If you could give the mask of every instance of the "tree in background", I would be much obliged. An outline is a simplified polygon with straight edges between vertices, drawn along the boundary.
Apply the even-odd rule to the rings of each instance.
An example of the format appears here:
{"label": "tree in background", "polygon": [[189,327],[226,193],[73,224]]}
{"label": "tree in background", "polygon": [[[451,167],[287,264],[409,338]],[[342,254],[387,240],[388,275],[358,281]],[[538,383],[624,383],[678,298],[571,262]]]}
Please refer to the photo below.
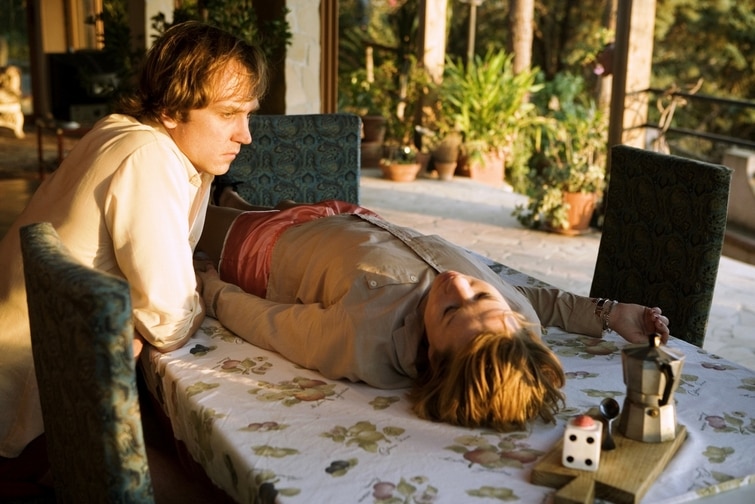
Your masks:
{"label": "tree in background", "polygon": [[510,16],[511,30],[511,42],[509,45],[509,52],[514,55],[513,66],[515,74],[530,69],[532,65],[532,53],[534,10],[534,0],[511,0],[511,12]]}
{"label": "tree in background", "polygon": [[[704,83],[697,94],[751,101],[755,95],[755,0],[657,0],[652,86],[657,88],[689,90],[702,78]],[[595,98],[601,77],[594,75],[596,55],[614,36],[604,15],[611,0],[534,0],[534,10],[531,67],[540,69],[546,82],[565,72],[582,76],[585,81],[585,91]],[[748,139],[755,138],[755,110],[691,100],[684,106],[678,107],[672,121],[678,127]],[[488,49],[515,48],[514,27],[518,19],[513,10],[529,0],[484,0],[477,10],[475,54],[484,54]],[[400,4],[401,0],[351,0],[341,2],[342,30],[346,16],[356,17],[349,5],[366,7],[361,29],[374,40],[378,40],[387,29],[383,22],[386,9],[393,4]],[[447,54],[455,58],[466,58],[469,23],[469,5],[461,2],[449,2]],[[709,141],[673,138],[671,143],[678,144],[691,155],[715,160],[720,158],[720,151],[726,145],[712,145]],[[351,66],[362,57],[365,49],[345,50],[342,44],[341,65],[348,59]],[[656,122],[662,112],[650,108],[650,120]]]}
{"label": "tree in background", "polygon": [[[657,0],[652,86],[656,88],[690,91],[702,77],[703,83],[697,94],[742,100],[752,100],[755,95],[755,0]],[[609,0],[535,0],[532,66],[541,69],[547,82],[564,72],[580,75],[586,80],[585,92],[595,93],[601,78],[594,75],[595,58],[600,50],[613,36],[604,17]],[[755,109],[688,99],[685,105],[677,107],[672,123],[681,128],[747,139],[755,139]],[[504,47],[511,43],[512,32],[507,21],[512,15],[509,0],[486,0],[478,9],[477,46],[483,48],[492,45]],[[672,134],[671,142],[682,154],[718,161],[727,145]],[[455,3],[448,46],[450,52],[463,56],[468,8],[463,4]],[[658,110],[650,108],[650,120],[656,123],[671,97],[662,98]]]}
{"label": "tree in background", "polygon": [[285,7],[279,8],[278,16],[270,17],[263,17],[260,13],[263,9],[263,3],[251,0],[181,0],[175,2],[175,6],[172,16],[172,23],[167,22],[166,16],[161,12],[153,18],[153,25],[160,34],[171,25],[190,20],[202,21],[225,30],[252,44],[259,45],[269,58],[273,59],[285,54],[285,49],[290,43],[292,35],[288,23],[285,18],[288,11]]}
{"label": "tree in background", "polygon": [[[755,97],[755,0],[658,0],[656,20],[652,87],[664,89],[675,88],[687,92],[702,79],[702,84],[697,94],[750,101]],[[684,106],[676,108],[672,121],[674,126],[692,130],[752,140],[755,136],[755,108],[745,108],[696,100],[687,100]],[[683,153],[720,162],[722,152],[728,145],[671,134],[667,140]],[[658,110],[651,109],[651,120],[657,120],[671,99],[660,97]]]}
{"label": "tree in background", "polygon": [[[256,2],[249,0],[177,0],[169,22],[165,13],[160,12],[151,19],[152,26],[158,35],[174,24],[189,20],[199,20],[226,30],[251,43],[260,45],[271,62],[272,79],[282,79],[282,68],[285,56],[285,49],[290,43],[292,35],[288,23],[285,18],[287,11],[285,7],[279,7],[278,11],[264,17],[259,14],[262,9],[255,9]],[[128,0],[103,0],[101,12],[89,16],[86,22],[102,28],[97,34],[103,45],[103,51],[118,70],[119,86],[116,92],[127,91],[135,85],[133,79],[144,51],[136,49],[129,25]],[[271,86],[271,92],[266,98],[262,106],[264,110],[271,113],[280,111],[284,98],[282,90],[284,86]],[[268,3],[261,4],[266,12],[273,8]]]}
{"label": "tree in background", "polygon": [[225,30],[250,43],[259,46],[266,55],[269,63],[271,84],[268,92],[260,104],[259,112],[266,114],[280,114],[285,112],[285,63],[286,49],[291,42],[292,35],[286,16],[289,12],[283,1],[272,2],[268,0],[177,0],[172,14],[172,22],[168,22],[164,13],[159,13],[152,18],[152,25],[159,35],[172,25],[189,20],[201,21]]}

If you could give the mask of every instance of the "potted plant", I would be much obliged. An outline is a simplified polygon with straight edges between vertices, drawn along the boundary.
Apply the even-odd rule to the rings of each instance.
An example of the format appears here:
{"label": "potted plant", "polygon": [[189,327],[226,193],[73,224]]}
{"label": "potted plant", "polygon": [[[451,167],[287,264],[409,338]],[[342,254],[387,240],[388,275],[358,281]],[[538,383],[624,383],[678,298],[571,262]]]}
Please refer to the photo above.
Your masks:
{"label": "potted plant", "polygon": [[376,72],[369,73],[364,69],[359,69],[351,73],[339,86],[338,98],[339,102],[339,110],[359,115],[362,120],[361,164],[365,167],[374,167],[378,165],[383,153],[383,146],[386,130],[386,108],[380,98],[381,88],[387,83],[386,71],[385,67],[379,67]]}
{"label": "potted plant", "polygon": [[[415,116],[414,105],[416,101],[413,94],[418,85],[417,78],[425,79],[426,72],[418,66],[414,55],[418,54],[418,21],[420,1],[416,0],[405,0],[400,2],[391,2],[378,8],[380,15],[379,30],[361,24],[348,27],[339,34],[339,68],[349,75],[349,79],[339,79],[339,110],[356,113],[361,116],[364,127],[362,154],[362,166],[377,166],[381,158],[388,156],[385,152],[385,146],[414,146],[412,141],[403,140],[407,135],[401,130],[411,130]],[[371,137],[371,131],[378,133]]]}
{"label": "potted plant", "polygon": [[422,166],[418,157],[418,151],[415,147],[407,145],[400,146],[396,145],[390,147],[386,147],[386,154],[380,162],[380,167],[384,178],[394,181],[402,182],[406,182],[415,180]]}
{"label": "potted plant", "polygon": [[419,171],[422,164],[420,157],[427,157],[425,152],[420,152],[415,141],[417,125],[422,122],[423,104],[429,90],[430,79],[425,69],[418,64],[415,56],[407,56],[401,69],[394,66],[390,60],[382,65],[382,70],[387,74],[392,74],[393,78],[381,88],[381,94],[386,120],[386,131],[383,150],[384,158],[381,162],[381,168],[403,164],[418,165],[414,177]]}
{"label": "potted plant", "polygon": [[537,123],[536,108],[528,99],[541,87],[536,84],[536,70],[528,70],[515,73],[513,67],[513,57],[504,50],[489,49],[484,56],[477,56],[465,65],[462,61],[447,58],[443,79],[439,86],[438,96],[441,101],[441,120],[447,122],[448,130],[458,130],[463,136],[462,153],[468,161],[470,176],[498,186],[503,182],[505,155],[511,148],[519,134]]}
{"label": "potted plant", "polygon": [[539,99],[547,100],[537,104],[545,110],[545,116],[550,120],[542,125],[543,137],[539,147],[530,159],[530,174],[532,183],[528,191],[529,201],[528,206],[518,205],[513,213],[522,225],[535,228],[541,227],[566,234],[578,234],[588,230],[594,209],[605,183],[605,162],[607,146],[607,122],[594,103],[584,92],[583,80],[579,77],[561,73],[547,85]]}
{"label": "potted plant", "polygon": [[428,166],[437,176],[441,180],[451,180],[457,169],[461,152],[462,136],[458,131],[452,129],[449,121],[441,120],[441,106],[437,94],[438,85],[430,85],[422,109],[422,124],[415,127],[421,151],[429,158]]}
{"label": "potted plant", "polygon": [[450,132],[442,137],[433,147],[431,151],[431,156],[434,169],[437,173],[440,180],[451,180],[457,168],[461,147],[462,140],[461,135],[457,132]]}

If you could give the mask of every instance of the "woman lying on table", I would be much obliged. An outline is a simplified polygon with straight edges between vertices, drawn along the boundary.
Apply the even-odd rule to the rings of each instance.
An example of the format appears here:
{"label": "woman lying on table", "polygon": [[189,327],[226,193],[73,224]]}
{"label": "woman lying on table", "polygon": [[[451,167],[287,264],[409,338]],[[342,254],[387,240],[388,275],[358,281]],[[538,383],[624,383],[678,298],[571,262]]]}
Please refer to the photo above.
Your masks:
{"label": "woman lying on table", "polygon": [[419,417],[470,427],[483,426],[503,430],[521,429],[537,416],[551,422],[563,401],[564,374],[556,355],[540,340],[542,327],[557,326],[570,332],[600,337],[605,327],[615,331],[631,342],[646,342],[648,333],[657,332],[668,339],[668,321],[660,309],[577,296],[554,288],[516,287],[506,282],[466,250],[447,241],[386,222],[370,211],[347,203],[333,201],[266,212],[246,212],[210,206],[200,249],[206,253],[219,269],[198,262],[198,275],[208,314],[248,342],[277,352],[300,366],[318,371],[330,379],[347,378],[381,388],[413,387],[409,396]]}

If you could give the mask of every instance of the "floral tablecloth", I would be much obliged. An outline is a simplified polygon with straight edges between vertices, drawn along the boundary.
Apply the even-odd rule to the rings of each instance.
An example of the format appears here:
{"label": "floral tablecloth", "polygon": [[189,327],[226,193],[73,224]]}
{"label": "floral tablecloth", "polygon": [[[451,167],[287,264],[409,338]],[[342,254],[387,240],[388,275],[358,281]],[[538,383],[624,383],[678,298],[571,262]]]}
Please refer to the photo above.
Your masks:
{"label": "floral tablecloth", "polygon": [[[171,420],[175,436],[186,444],[190,453],[217,485],[240,503],[265,502],[295,503],[329,502],[378,503],[547,502],[555,490],[529,483],[530,468],[561,439],[567,418],[595,407],[605,397],[615,397],[621,404],[627,388],[623,385],[620,349],[626,342],[613,333],[600,341],[550,328],[544,339],[559,356],[567,374],[567,408],[560,413],[557,425],[535,422],[527,432],[501,433],[483,429],[466,429],[421,420],[412,415],[404,390],[379,390],[363,384],[329,380],[242,340],[209,318],[185,347],[170,353],[144,352],[142,362],[146,381]],[[675,394],[678,421],[688,429],[686,441],[646,495],[642,502],[683,502],[755,482],[755,373],[672,337],[668,345],[686,354],[681,385]],[[497,264],[497,271],[511,281],[533,283],[537,281]]]}

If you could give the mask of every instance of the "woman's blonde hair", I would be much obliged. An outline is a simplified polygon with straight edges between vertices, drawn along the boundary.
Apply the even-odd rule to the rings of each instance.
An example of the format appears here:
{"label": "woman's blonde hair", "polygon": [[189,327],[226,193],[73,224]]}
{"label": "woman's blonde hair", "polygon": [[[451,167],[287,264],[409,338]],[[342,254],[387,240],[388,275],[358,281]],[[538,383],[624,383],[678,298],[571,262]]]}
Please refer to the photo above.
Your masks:
{"label": "woman's blonde hair", "polygon": [[554,353],[526,325],[514,333],[506,334],[487,332],[479,334],[459,353],[436,356],[420,376],[409,395],[415,413],[422,418],[468,427],[488,427],[501,431],[523,430],[528,422],[540,417],[547,422],[555,422],[555,415],[564,403],[564,395],[560,390],[565,383],[565,376],[560,363]]}
{"label": "woman's blonde hair", "polygon": [[171,27],[157,39],[148,52],[142,67],[137,90],[132,94],[121,98],[114,108],[116,112],[133,116],[140,120],[159,120],[163,114],[176,120],[182,121],[187,119],[189,110],[205,108],[215,98],[222,71],[231,63],[237,63],[244,74],[240,84],[246,88],[238,91],[248,93],[249,99],[261,99],[267,90],[269,77],[266,58],[260,49],[221,29],[195,21],[188,21]]}

